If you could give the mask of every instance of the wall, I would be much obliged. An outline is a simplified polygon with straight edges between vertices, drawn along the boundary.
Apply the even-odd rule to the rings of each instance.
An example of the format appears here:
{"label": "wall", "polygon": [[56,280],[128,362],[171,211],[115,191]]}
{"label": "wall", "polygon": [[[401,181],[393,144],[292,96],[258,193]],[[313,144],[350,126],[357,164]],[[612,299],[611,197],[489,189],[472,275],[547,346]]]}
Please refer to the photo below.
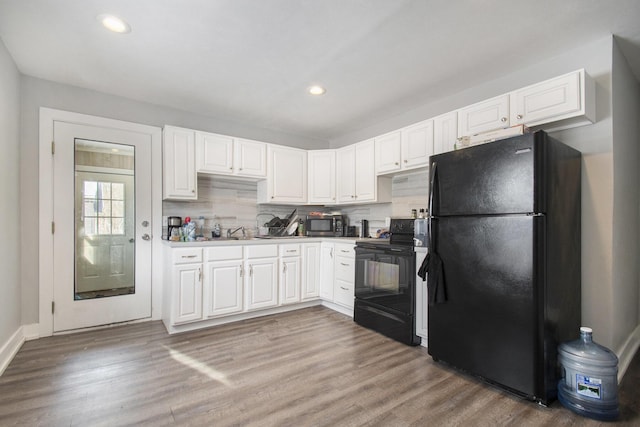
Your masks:
{"label": "wall", "polygon": [[[284,134],[256,128],[249,125],[219,120],[183,111],[136,101],[26,76],[22,76],[20,82],[21,104],[20,147],[20,213],[23,223],[20,230],[21,242],[20,254],[22,255],[20,266],[22,289],[22,324],[38,323],[39,290],[38,285],[38,270],[32,254],[38,254],[38,146],[39,107],[46,107],[161,127],[165,124],[173,125],[303,148],[327,148],[326,142],[300,136]],[[3,161],[11,161],[14,168],[18,161],[17,157],[9,160],[5,155]],[[18,217],[16,209],[16,215],[12,215],[8,223],[13,224]],[[17,178],[10,182],[18,182]]]}
{"label": "wall", "polygon": [[[638,279],[637,268],[638,248],[630,241],[638,236],[638,218],[632,206],[637,206],[638,191],[627,187],[638,183],[637,174],[630,165],[638,161],[637,149],[638,131],[632,128],[631,122],[637,123],[639,115],[632,105],[637,105],[637,87],[631,87],[629,71],[623,69],[621,55],[614,46],[613,36],[609,36],[510,74],[439,100],[430,100],[420,107],[401,115],[393,117],[372,127],[359,130],[330,141],[331,148],[335,148],[366,139],[534,83],[582,68],[596,81],[596,124],[550,133],[554,137],[583,152],[582,175],[582,316],[583,324],[593,327],[595,340],[621,354],[624,341],[630,336],[632,324],[638,324]],[[612,118],[612,99],[617,110],[628,109],[627,114],[614,122]],[[616,88],[612,87],[614,64],[616,64]],[[635,195],[630,198],[624,195],[635,190]],[[622,315],[630,315],[629,319],[622,320]],[[630,230],[629,234],[624,236],[625,230]]]}
{"label": "wall", "polygon": [[614,43],[613,54],[613,89],[612,93],[614,190],[613,195],[613,254],[611,299],[613,309],[611,314],[614,327],[613,344],[615,349],[621,347],[640,322],[640,311],[638,303],[640,297],[639,260],[639,249],[638,238],[640,231],[640,193],[639,189],[640,177],[639,167],[640,153],[639,145],[640,141],[640,86],[616,43]]}
{"label": "wall", "polygon": [[20,77],[17,69],[4,45],[0,40],[0,153],[0,197],[2,201],[0,209],[0,223],[4,224],[2,238],[3,242],[0,246],[0,271],[2,271],[0,305],[0,350],[21,325],[21,300],[19,262],[20,256],[19,243],[21,237],[19,231],[21,219],[19,208],[19,144],[20,102],[19,87]]}
{"label": "wall", "polygon": [[[257,186],[256,182],[235,180],[218,176],[198,175],[198,201],[163,201],[163,216],[179,216],[183,218],[189,216],[197,222],[198,217],[203,217],[204,235],[209,236],[215,223],[219,223],[225,234],[227,229],[234,229],[240,226],[246,227],[249,234],[255,235],[257,226],[269,221],[273,215],[283,218],[290,214],[295,208],[300,218],[304,218],[311,211],[331,212],[338,211],[348,216],[349,224],[359,227],[358,220],[368,219],[370,223],[370,231],[374,236],[377,229],[385,228],[385,218],[393,216],[398,217],[409,217],[411,209],[426,208],[428,174],[425,169],[405,173],[392,178],[392,203],[349,206],[324,207],[320,206],[257,205]],[[166,234],[166,226],[162,233]]]}

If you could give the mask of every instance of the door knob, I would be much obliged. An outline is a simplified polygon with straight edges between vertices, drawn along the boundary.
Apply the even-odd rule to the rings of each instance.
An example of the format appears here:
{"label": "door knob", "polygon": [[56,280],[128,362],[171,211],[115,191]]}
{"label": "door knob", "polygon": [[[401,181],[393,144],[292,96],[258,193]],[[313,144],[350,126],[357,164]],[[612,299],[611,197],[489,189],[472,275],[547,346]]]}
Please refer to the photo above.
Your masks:
{"label": "door knob", "polygon": [[145,234],[142,235],[142,239],[147,241],[150,240],[151,240],[151,239],[150,235],[145,233]]}

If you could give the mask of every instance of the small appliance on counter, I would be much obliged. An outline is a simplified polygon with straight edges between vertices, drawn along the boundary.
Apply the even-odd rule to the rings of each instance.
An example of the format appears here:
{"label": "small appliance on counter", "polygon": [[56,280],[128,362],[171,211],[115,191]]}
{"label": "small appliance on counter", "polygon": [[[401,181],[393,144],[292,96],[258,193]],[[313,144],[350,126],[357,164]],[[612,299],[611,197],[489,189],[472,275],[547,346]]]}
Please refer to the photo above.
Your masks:
{"label": "small appliance on counter", "polygon": [[356,227],[354,226],[346,226],[345,229],[345,237],[357,237]]}
{"label": "small appliance on counter", "polygon": [[368,238],[369,236],[369,221],[365,219],[362,219],[360,222],[361,224],[359,237],[362,238]]}
{"label": "small appliance on counter", "polygon": [[173,216],[169,216],[167,220],[167,240],[171,240],[172,235],[179,236],[180,234],[180,229],[182,226],[182,219],[181,217]]}
{"label": "small appliance on counter", "polygon": [[324,214],[320,215],[307,215],[306,220],[306,235],[312,237],[342,237],[345,233],[345,219],[342,215],[336,214]]}

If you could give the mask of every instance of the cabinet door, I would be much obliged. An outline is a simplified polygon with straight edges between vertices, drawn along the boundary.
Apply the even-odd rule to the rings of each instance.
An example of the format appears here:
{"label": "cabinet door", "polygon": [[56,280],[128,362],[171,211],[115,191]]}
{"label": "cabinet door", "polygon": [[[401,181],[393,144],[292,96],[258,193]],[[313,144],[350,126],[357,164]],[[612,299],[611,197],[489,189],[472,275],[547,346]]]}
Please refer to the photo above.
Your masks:
{"label": "cabinet door", "polygon": [[433,119],[434,125],[434,154],[439,154],[444,152],[453,151],[457,142],[458,130],[457,122],[458,116],[458,112],[451,112],[437,117]]}
{"label": "cabinet door", "polygon": [[307,199],[307,152],[303,150],[281,147],[269,146],[269,172],[270,202],[297,203],[306,203]]}
{"label": "cabinet door", "polygon": [[254,259],[245,261],[246,290],[247,310],[257,309],[278,306],[278,285],[277,258],[270,258],[268,259]]}
{"label": "cabinet door", "polygon": [[202,318],[202,264],[183,264],[183,265],[174,265],[172,282],[174,285],[174,291],[172,304],[173,308],[173,324],[177,324],[199,320]]}
{"label": "cabinet door", "polygon": [[334,244],[330,243],[326,243],[322,242],[320,249],[320,298],[330,301],[333,301],[334,295],[334,255],[335,257],[334,248]]}
{"label": "cabinet door", "polygon": [[336,159],[335,150],[316,150],[308,152],[308,156],[309,176],[308,181],[309,195],[309,203],[326,204],[334,204],[336,201]]}
{"label": "cabinet door", "polygon": [[257,177],[266,177],[267,171],[267,144],[262,142],[240,139],[236,139],[235,146],[234,173],[240,176]]}
{"label": "cabinet door", "polygon": [[203,308],[205,317],[210,317],[229,314],[239,312],[243,310],[242,294],[243,287],[242,276],[242,260],[234,261],[209,262],[206,267],[203,293]]}
{"label": "cabinet door", "polygon": [[512,92],[511,97],[511,123],[532,126],[566,118],[570,113],[580,112],[582,108],[580,80],[582,74],[578,71]]}
{"label": "cabinet door", "polygon": [[397,171],[401,169],[401,131],[397,131],[375,138],[375,169],[377,174],[382,174]]}
{"label": "cabinet door", "polygon": [[458,111],[458,136],[468,136],[479,133],[492,130],[509,127],[509,95],[502,95],[464,108]]}
{"label": "cabinet door", "polygon": [[320,249],[321,245],[318,243],[311,243],[303,245],[302,268],[301,291],[301,299],[304,300],[318,298],[320,293],[319,287],[320,283],[320,258],[321,260]]}
{"label": "cabinet door", "polygon": [[195,132],[196,150],[196,163],[198,172],[221,174],[229,174],[233,173],[233,151],[234,143],[233,138],[226,136],[203,132]]}
{"label": "cabinet door", "polygon": [[339,203],[355,202],[356,187],[355,186],[355,157],[356,153],[354,144],[336,151],[337,167],[336,179],[337,197]]}
{"label": "cabinet door", "polygon": [[433,154],[434,137],[433,124],[433,120],[427,120],[403,129],[401,135],[401,165],[403,169],[428,166],[429,156]]}
{"label": "cabinet door", "polygon": [[350,257],[337,256],[335,264],[335,275],[334,298],[334,302],[353,309],[355,295],[354,291],[355,275],[355,260]]}
{"label": "cabinet door", "polygon": [[163,131],[163,199],[192,200],[197,199],[197,183],[195,161],[195,135],[194,131],[170,126],[166,126]]}
{"label": "cabinet door", "polygon": [[300,301],[301,264],[301,257],[284,257],[279,260],[280,278],[280,304],[286,304],[295,303]]}
{"label": "cabinet door", "polygon": [[376,201],[376,185],[375,162],[375,147],[373,139],[356,144],[355,149],[355,185],[356,193],[355,198],[357,202],[372,201]]}

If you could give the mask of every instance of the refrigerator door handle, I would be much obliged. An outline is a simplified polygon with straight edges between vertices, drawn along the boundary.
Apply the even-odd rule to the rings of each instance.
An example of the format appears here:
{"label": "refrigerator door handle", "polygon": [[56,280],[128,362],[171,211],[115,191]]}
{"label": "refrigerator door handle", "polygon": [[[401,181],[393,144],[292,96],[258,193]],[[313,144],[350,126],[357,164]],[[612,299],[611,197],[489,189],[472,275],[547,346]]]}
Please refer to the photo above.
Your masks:
{"label": "refrigerator door handle", "polygon": [[432,224],[434,212],[433,209],[433,203],[435,183],[437,168],[437,162],[433,162],[431,165],[431,175],[429,187],[428,215],[428,230],[429,250],[433,250]]}

